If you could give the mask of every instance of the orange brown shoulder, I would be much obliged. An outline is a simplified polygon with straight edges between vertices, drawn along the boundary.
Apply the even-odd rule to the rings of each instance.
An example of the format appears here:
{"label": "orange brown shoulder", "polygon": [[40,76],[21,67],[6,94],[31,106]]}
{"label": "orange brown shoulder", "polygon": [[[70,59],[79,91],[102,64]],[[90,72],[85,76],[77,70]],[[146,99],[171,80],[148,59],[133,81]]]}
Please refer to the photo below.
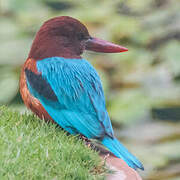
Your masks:
{"label": "orange brown shoulder", "polygon": [[26,106],[34,112],[39,118],[44,119],[47,121],[50,121],[54,123],[54,121],[45,109],[41,104],[39,100],[32,95],[29,91],[28,87],[27,86],[27,80],[26,73],[24,72],[28,71],[38,75],[40,75],[40,74],[37,70],[36,64],[36,60],[30,58],[28,59],[27,59],[22,68],[20,78],[20,92],[23,100]]}

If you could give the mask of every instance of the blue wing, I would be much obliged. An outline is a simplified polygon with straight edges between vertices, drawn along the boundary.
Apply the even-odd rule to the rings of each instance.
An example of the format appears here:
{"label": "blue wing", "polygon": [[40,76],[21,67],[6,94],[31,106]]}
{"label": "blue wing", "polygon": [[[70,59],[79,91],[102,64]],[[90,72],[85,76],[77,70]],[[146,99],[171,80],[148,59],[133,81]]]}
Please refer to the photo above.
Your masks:
{"label": "blue wing", "polygon": [[[36,81],[32,81],[33,76],[30,72],[32,78],[27,78],[28,87],[32,95],[39,99],[41,103],[53,119],[63,128],[72,134],[76,134],[79,133],[84,135],[89,138],[95,138],[100,139],[107,135],[113,137],[113,132],[112,127],[105,105],[105,101],[102,87],[100,79],[97,73],[93,67],[85,60],[81,59],[68,59],[57,57],[52,57],[37,62],[37,68],[42,77],[35,77]],[[40,82],[41,87],[35,84]],[[50,94],[49,96],[47,93],[47,88]],[[28,76],[28,73],[25,74]]]}
{"label": "blue wing", "polygon": [[100,79],[97,73],[93,67],[85,60],[79,59],[67,59],[56,57],[52,57],[36,62],[37,68],[40,74],[33,73],[31,70],[25,69],[26,78],[28,87],[30,92],[34,96],[38,99],[49,114],[59,125],[67,131],[72,134],[82,134],[88,138],[94,138],[101,139],[101,143],[105,145],[113,154],[122,159],[131,167],[135,169],[138,168],[143,169],[143,166],[139,160],[134,156],[114,137],[112,128],[110,120],[107,112],[105,106],[105,101],[101,83]]}

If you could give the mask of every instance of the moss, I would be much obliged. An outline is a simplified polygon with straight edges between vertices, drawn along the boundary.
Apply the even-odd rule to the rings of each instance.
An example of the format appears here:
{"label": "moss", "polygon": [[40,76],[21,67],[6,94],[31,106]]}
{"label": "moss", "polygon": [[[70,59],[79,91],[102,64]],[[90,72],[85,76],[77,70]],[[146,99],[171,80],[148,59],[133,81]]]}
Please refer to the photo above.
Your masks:
{"label": "moss", "polygon": [[104,179],[105,171],[98,154],[87,147],[77,138],[73,136],[66,136],[68,135],[54,124],[48,124],[39,119],[33,115],[21,114],[17,112],[14,112],[3,106],[4,107],[0,107],[0,175],[0,179],[21,179],[25,180],[36,179],[62,179],[60,180],[69,179],[73,180],[78,179],[78,180],[91,179]]}

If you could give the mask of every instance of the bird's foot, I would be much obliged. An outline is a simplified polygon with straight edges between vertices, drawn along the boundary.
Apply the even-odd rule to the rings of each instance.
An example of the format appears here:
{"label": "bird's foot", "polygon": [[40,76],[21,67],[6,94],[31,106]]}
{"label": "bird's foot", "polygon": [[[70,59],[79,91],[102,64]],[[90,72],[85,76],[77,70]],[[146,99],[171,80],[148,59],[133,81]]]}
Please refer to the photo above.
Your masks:
{"label": "bird's foot", "polygon": [[81,139],[85,142],[91,142],[89,139],[84,136],[85,135],[80,134],[79,137]]}
{"label": "bird's foot", "polygon": [[92,140],[90,140],[83,135],[81,134],[80,133],[79,138],[84,141],[82,142],[85,142],[85,145],[90,148],[96,151],[98,151],[97,147],[90,141]]}
{"label": "bird's foot", "polygon": [[106,153],[108,154],[104,155],[103,160],[106,161],[106,160],[110,155],[110,153]]}

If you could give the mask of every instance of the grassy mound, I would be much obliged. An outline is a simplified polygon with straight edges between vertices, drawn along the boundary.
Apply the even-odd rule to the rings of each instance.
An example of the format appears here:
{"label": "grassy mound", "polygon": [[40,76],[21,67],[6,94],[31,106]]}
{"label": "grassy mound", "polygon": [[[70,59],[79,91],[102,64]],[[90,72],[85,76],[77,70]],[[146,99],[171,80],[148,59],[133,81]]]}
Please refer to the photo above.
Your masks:
{"label": "grassy mound", "polygon": [[10,179],[37,180],[35,179],[42,180],[51,179],[55,180],[62,179],[60,180],[69,179],[73,180],[98,179],[104,179],[105,171],[104,166],[103,166],[97,153],[84,146],[84,144],[74,136],[67,136],[65,132],[61,130],[54,125],[45,123],[41,120],[34,116],[25,114],[23,115],[17,112],[13,112],[4,106],[0,108],[0,179]]}

